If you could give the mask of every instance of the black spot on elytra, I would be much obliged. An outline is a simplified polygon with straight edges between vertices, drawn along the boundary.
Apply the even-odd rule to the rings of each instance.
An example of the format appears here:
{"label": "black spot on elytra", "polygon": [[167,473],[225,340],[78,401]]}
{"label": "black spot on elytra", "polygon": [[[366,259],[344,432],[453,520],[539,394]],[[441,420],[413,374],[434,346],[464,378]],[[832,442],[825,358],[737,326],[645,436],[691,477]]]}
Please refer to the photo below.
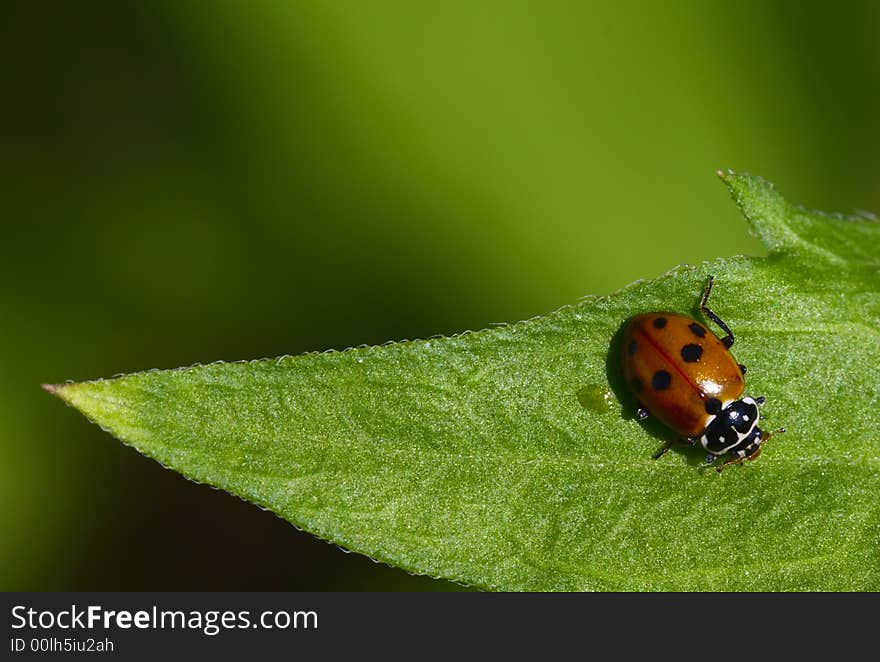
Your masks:
{"label": "black spot on elytra", "polygon": [[638,377],[634,377],[632,381],[632,385],[633,389],[636,393],[640,393],[644,389],[643,385],[641,381]]}
{"label": "black spot on elytra", "polygon": [[705,403],[705,409],[708,414],[717,415],[721,412],[722,409],[720,400],[716,398],[708,398]]}
{"label": "black spot on elytra", "polygon": [[636,353],[639,347],[638,342],[634,340],[633,340],[629,343],[628,347],[628,351],[629,355],[632,355]]}
{"label": "black spot on elytra", "polygon": [[670,373],[664,370],[659,370],[652,376],[652,386],[654,390],[660,391],[669,388],[671,381],[671,377]]}
{"label": "black spot on elytra", "polygon": [[705,337],[706,329],[699,324],[694,322],[689,325],[689,328],[694,335],[700,338]]}
{"label": "black spot on elytra", "polygon": [[667,319],[664,317],[659,317],[654,319],[653,324],[654,328],[659,329],[664,329],[667,324]]}
{"label": "black spot on elytra", "polygon": [[681,350],[681,355],[684,361],[690,363],[699,361],[702,355],[703,349],[699,344],[686,344]]}

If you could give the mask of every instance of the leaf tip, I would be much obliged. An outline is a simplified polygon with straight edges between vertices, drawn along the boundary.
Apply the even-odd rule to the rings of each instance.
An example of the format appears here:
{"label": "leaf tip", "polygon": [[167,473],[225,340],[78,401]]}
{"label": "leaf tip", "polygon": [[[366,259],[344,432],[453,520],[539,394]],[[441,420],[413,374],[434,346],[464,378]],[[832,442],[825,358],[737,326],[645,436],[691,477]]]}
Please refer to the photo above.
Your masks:
{"label": "leaf tip", "polygon": [[728,169],[716,171],[719,177],[728,189],[734,201],[762,242],[772,254],[798,246],[801,242],[790,226],[792,207],[775,188],[772,183],[761,177]]}
{"label": "leaf tip", "polygon": [[41,388],[47,392],[59,398],[69,404],[70,391],[69,387],[75,384],[72,382],[65,382],[67,383],[55,384],[47,383],[41,384]]}

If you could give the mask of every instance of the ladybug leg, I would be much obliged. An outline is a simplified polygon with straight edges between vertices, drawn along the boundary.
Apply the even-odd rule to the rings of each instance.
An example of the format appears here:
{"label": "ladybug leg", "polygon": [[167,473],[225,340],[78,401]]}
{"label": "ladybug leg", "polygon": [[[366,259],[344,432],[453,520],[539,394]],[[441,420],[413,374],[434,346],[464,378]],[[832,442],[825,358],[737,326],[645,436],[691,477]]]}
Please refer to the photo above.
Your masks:
{"label": "ladybug leg", "polygon": [[728,459],[721,465],[717,467],[717,472],[721,473],[724,468],[729,465],[734,464],[739,464],[747,459],[752,459],[757,456],[760,451],[760,445],[757,449],[752,455],[745,456],[733,457]]}
{"label": "ladybug leg", "polygon": [[708,465],[712,464],[717,459],[716,455],[710,452],[708,452],[705,459],[705,464]]}
{"label": "ladybug leg", "polygon": [[697,442],[697,438],[682,438],[678,439],[673,439],[668,441],[662,446],[660,450],[655,453],[652,457],[653,459],[657,459],[663,455],[672,447],[677,443],[679,443],[690,446]]}
{"label": "ladybug leg", "polygon": [[733,464],[740,464],[744,461],[751,461],[757,458],[761,451],[761,447],[765,439],[762,431],[760,435],[756,435],[751,443],[746,446],[741,451],[737,451],[737,455],[728,459],[720,466],[716,469],[719,473],[727,466]]}
{"label": "ladybug leg", "polygon": [[713,312],[709,309],[707,305],[714,281],[714,277],[710,275],[701,297],[700,305],[700,309],[727,334],[721,341],[729,349],[734,343],[735,338],[733,333],[727,324]]}
{"label": "ladybug leg", "polygon": [[761,432],[760,443],[762,445],[772,437],[777,434],[785,433],[787,429],[783,428],[778,428],[778,429],[768,433],[763,431]]}
{"label": "ladybug leg", "polygon": [[730,450],[731,456],[721,465],[716,469],[719,473],[727,466],[733,464],[739,464],[745,460],[750,460],[757,456],[760,452],[760,430],[755,429],[752,433],[739,447]]}
{"label": "ladybug leg", "polygon": [[644,420],[649,417],[649,413],[647,409],[643,406],[639,405],[636,411],[636,415],[639,421]]}
{"label": "ladybug leg", "polygon": [[652,459],[658,459],[662,456],[674,445],[675,441],[673,440],[669,440],[655,453],[652,455]]}
{"label": "ladybug leg", "polygon": [[738,364],[738,366],[741,371],[743,375],[745,375],[747,371],[747,367],[746,366],[742,364]]}

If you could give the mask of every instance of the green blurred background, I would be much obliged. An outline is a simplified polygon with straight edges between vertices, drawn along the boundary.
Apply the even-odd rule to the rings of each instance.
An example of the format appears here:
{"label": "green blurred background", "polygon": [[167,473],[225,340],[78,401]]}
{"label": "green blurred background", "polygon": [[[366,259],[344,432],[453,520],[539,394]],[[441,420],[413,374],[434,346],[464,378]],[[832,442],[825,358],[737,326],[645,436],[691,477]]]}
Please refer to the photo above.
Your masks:
{"label": "green blurred background", "polygon": [[880,3],[682,2],[101,2],[22,6],[4,15],[2,119],[3,248],[0,270],[0,452],[0,590],[256,589],[443,590],[453,585],[408,575],[329,545],[232,496],[188,481],[124,446],[39,389],[39,384],[219,360],[247,359],[450,333],[543,314],[588,293],[604,293],[678,265],[736,253],[761,254],[713,171],[721,167],[763,174],[793,200],[829,210],[880,209]]}

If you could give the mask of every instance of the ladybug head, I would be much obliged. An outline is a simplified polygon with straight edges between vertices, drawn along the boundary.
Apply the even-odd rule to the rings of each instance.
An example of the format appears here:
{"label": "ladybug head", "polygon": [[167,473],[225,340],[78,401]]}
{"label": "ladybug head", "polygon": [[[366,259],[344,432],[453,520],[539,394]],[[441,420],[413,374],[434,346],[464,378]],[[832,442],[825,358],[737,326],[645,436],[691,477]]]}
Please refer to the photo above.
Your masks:
{"label": "ladybug head", "polygon": [[700,440],[702,446],[710,453],[716,455],[733,451],[738,447],[743,448],[761,437],[761,431],[758,426],[760,416],[758,407],[764,403],[764,398],[744,397],[729,403],[711,418]]}

